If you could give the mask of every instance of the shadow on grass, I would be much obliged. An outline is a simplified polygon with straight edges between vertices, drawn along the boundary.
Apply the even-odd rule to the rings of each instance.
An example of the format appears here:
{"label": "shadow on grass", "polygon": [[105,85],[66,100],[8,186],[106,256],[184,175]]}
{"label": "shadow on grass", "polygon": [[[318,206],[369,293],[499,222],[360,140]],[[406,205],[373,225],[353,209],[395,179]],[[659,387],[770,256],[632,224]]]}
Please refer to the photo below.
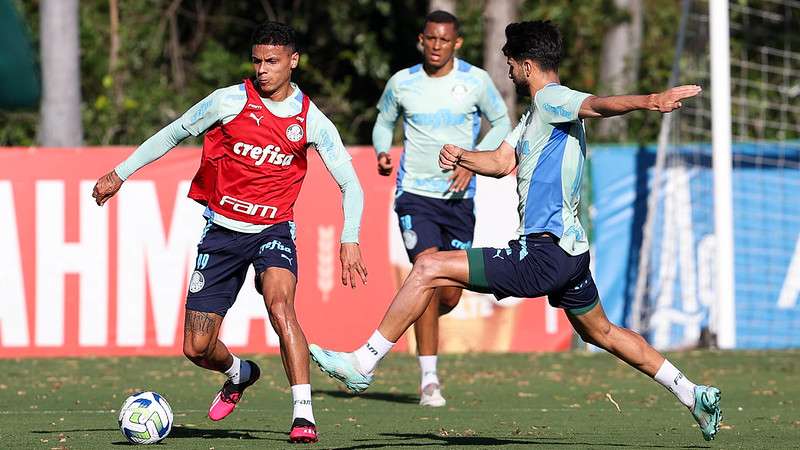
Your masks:
{"label": "shadow on grass", "polygon": [[405,393],[370,392],[358,394],[349,394],[351,393],[335,390],[315,390],[313,394],[319,394],[337,398],[361,398],[367,400],[383,401],[395,403],[411,404],[415,404],[419,402],[419,396]]}
{"label": "shadow on grass", "polygon": [[[199,439],[221,439],[254,440],[287,441],[289,435],[284,431],[277,431],[262,429],[211,429],[194,427],[174,426],[167,437],[166,440],[188,438]],[[118,428],[87,428],[85,429],[53,430],[44,431],[40,430],[32,431],[32,433],[39,434],[90,432],[99,432],[118,431]],[[260,437],[251,433],[267,434],[276,435],[276,437]],[[130,443],[126,441],[112,442],[112,445],[129,445]]]}
{"label": "shadow on grass", "polygon": [[[650,448],[710,448],[710,446],[682,446],[677,447],[669,445],[651,445],[603,442],[599,440],[594,442],[579,442],[571,439],[557,440],[550,438],[505,438],[474,436],[443,436],[431,433],[380,433],[380,436],[392,439],[389,441],[377,442],[372,445],[367,442],[376,441],[380,439],[357,439],[355,445],[346,447],[334,447],[335,450],[363,449],[391,447],[419,447],[448,445],[486,447],[493,446],[557,446],[561,445],[594,447],[592,446],[615,447]],[[412,440],[425,440],[434,442],[408,442]]]}

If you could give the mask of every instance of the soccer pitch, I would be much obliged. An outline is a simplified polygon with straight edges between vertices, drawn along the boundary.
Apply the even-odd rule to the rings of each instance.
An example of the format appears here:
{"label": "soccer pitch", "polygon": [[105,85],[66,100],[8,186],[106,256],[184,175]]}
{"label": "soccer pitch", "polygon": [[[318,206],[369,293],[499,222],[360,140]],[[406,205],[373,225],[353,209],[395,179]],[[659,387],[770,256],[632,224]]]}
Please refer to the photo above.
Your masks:
{"label": "soccer pitch", "polygon": [[[502,446],[521,448],[796,448],[800,442],[800,352],[696,352],[668,355],[693,381],[721,386],[724,421],[716,441],[705,442],[690,415],[671,394],[642,375],[605,354],[479,354],[441,357],[440,370],[448,403],[443,409],[423,409],[417,405],[418,368],[415,357],[393,354],[384,361],[370,390],[357,397],[341,391],[338,385],[312,367],[313,399],[321,439],[316,448],[434,448],[440,446],[475,448]],[[206,416],[207,408],[224,378],[195,367],[182,358],[25,359],[0,361],[0,448],[36,448],[105,449],[127,444],[117,427],[117,411],[128,394],[141,390],[156,390],[168,399],[175,414],[173,429],[161,448],[223,449],[274,448],[286,447],[291,413],[291,397],[278,356],[256,357],[263,371],[261,380],[248,391],[238,408],[228,419],[214,424]]]}

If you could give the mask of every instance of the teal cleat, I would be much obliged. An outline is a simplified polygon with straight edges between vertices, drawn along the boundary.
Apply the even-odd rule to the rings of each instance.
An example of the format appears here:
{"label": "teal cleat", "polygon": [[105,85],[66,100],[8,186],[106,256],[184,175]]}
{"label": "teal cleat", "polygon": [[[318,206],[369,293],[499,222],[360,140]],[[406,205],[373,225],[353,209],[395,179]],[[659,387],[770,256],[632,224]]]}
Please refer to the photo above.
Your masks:
{"label": "teal cleat", "polygon": [[713,440],[720,427],[722,419],[722,415],[720,407],[721,391],[715,387],[697,385],[694,390],[695,398],[695,404],[691,411],[693,416],[698,424],[705,440],[708,441]]}
{"label": "teal cleat", "polygon": [[367,389],[372,381],[372,375],[364,375],[357,368],[358,364],[353,353],[337,352],[324,349],[315,344],[311,344],[309,347],[310,354],[312,358],[323,372],[336,379],[344,383],[347,388],[354,393],[359,393]]}

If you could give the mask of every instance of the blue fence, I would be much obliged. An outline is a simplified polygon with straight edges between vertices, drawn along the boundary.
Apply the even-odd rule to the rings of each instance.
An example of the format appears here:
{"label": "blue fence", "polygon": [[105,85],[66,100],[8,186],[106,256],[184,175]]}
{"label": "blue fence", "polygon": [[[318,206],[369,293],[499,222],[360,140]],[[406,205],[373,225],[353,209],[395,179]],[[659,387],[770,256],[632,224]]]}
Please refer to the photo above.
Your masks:
{"label": "blue fence", "polygon": [[[735,144],[733,151],[734,168],[733,175],[735,280],[737,348],[783,348],[800,346],[800,142],[785,143]],[[678,164],[663,172],[662,189],[667,199],[659,202],[650,256],[649,287],[645,305],[651,313],[646,336],[660,348],[672,348],[695,344],[714,313],[714,291],[713,186],[709,145],[692,145],[670,155],[671,160],[686,157],[688,164]],[[619,146],[601,147],[591,148],[593,206],[592,211],[595,277],[609,317],[616,323],[630,325],[649,189],[656,152],[654,147]]]}

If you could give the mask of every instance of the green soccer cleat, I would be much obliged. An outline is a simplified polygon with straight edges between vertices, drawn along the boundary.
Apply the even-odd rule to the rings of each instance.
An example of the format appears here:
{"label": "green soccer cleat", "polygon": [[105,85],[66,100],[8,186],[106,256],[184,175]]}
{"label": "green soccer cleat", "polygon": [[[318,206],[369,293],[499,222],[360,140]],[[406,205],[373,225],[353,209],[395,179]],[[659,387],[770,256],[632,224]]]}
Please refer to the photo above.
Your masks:
{"label": "green soccer cleat", "polygon": [[312,358],[323,372],[327,373],[331,377],[343,382],[348,389],[354,393],[359,393],[367,389],[372,381],[372,375],[364,375],[357,368],[358,364],[355,357],[352,353],[330,351],[322,348],[315,344],[311,344],[309,347],[310,354]]}
{"label": "green soccer cleat", "polygon": [[708,441],[713,440],[720,427],[722,416],[720,405],[721,393],[719,389],[715,387],[698,385],[694,388],[695,400],[695,405],[691,410],[693,415],[699,426],[705,440]]}

